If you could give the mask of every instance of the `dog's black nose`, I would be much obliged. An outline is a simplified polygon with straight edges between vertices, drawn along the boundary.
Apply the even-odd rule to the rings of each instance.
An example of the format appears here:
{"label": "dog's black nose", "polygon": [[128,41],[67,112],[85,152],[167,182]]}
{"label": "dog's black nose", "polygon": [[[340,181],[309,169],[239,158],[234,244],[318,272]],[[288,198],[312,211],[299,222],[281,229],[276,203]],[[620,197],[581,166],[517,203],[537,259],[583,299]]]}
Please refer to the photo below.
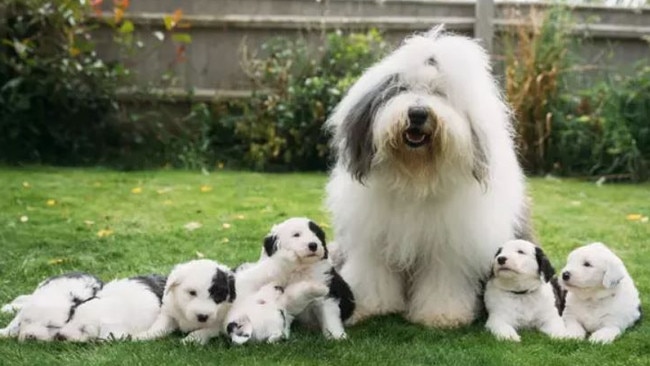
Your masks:
{"label": "dog's black nose", "polygon": [[501,256],[500,255],[497,259],[498,264],[501,265],[505,264],[507,260],[507,257]]}
{"label": "dog's black nose", "polygon": [[67,337],[59,333],[57,333],[54,337],[55,340],[58,341],[66,341],[67,339]]}
{"label": "dog's black nose", "polygon": [[414,107],[410,107],[408,110],[408,118],[410,123],[415,126],[420,126],[424,124],[427,120],[429,115],[428,111],[425,107],[418,106]]}
{"label": "dog's black nose", "polygon": [[208,320],[209,316],[204,314],[198,314],[197,316],[197,320],[200,322],[206,322]]}
{"label": "dog's black nose", "polygon": [[238,326],[239,325],[235,322],[229,322],[227,326],[227,333],[230,334],[234,332],[234,331]]}
{"label": "dog's black nose", "polygon": [[566,281],[568,281],[570,279],[571,275],[569,271],[564,271],[562,274],[562,279]]}
{"label": "dog's black nose", "polygon": [[308,246],[309,250],[313,252],[317,251],[318,247],[318,244],[314,242],[312,242],[308,244]]}

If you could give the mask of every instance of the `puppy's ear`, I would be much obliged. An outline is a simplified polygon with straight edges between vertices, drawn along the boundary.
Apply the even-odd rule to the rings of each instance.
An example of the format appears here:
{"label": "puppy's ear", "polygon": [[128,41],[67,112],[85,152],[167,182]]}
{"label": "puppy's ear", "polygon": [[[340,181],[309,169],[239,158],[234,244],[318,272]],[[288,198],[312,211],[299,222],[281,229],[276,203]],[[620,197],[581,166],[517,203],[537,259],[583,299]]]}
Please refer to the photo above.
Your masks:
{"label": "puppy's ear", "polygon": [[341,157],[347,166],[348,171],[360,182],[363,182],[370,170],[375,153],[375,148],[373,142],[373,122],[376,114],[381,107],[389,100],[398,94],[401,90],[398,83],[399,79],[397,75],[390,75],[382,81],[376,84],[373,88],[369,90],[352,106],[343,119],[340,129],[341,135],[336,140],[342,141]]}
{"label": "puppy's ear", "polygon": [[267,256],[271,256],[277,251],[278,247],[278,240],[277,236],[273,234],[268,234],[264,239],[263,246],[264,252]]}
{"label": "puppy's ear", "polygon": [[227,272],[219,268],[217,268],[214,276],[213,276],[211,285],[208,291],[211,297],[215,303],[219,304],[223,302],[228,301],[232,302],[236,297],[234,285],[235,286],[234,276],[229,272]]}
{"label": "puppy's ear", "polygon": [[535,255],[538,266],[538,273],[543,277],[545,282],[549,282],[555,274],[555,270],[542,249],[539,247],[535,247]]}
{"label": "puppy's ear", "polygon": [[620,281],[624,278],[625,274],[622,268],[622,265],[616,261],[610,260],[607,265],[605,272],[603,276],[603,281],[602,283],[604,287],[610,289],[618,285]]}
{"label": "puppy's ear", "polygon": [[164,294],[166,295],[175,289],[179,285],[181,284],[185,276],[187,265],[185,264],[181,264],[174,267],[174,268],[167,278],[165,285]]}

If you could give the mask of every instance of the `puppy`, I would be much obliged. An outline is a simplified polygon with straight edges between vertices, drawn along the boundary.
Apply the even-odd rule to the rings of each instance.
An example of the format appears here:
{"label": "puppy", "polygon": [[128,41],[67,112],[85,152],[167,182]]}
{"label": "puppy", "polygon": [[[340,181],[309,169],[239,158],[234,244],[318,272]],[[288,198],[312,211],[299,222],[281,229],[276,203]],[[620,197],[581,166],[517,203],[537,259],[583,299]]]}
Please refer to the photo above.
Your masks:
{"label": "puppy", "polygon": [[219,334],[222,328],[223,320],[236,296],[234,275],[229,268],[215,261],[206,259],[200,259],[187,262],[174,267],[167,279],[162,298],[160,313],[149,329],[136,335],[133,339],[140,340],[149,340],[163,337],[177,330],[189,333],[183,341],[205,344],[213,337]]}
{"label": "puppy", "polygon": [[566,332],[561,317],[561,310],[556,307],[556,299],[557,293],[551,281],[555,272],[543,251],[532,243],[524,240],[513,240],[505,243],[497,252],[492,264],[492,277],[488,280],[484,296],[486,309],[489,314],[486,327],[493,335],[502,340],[520,341],[520,337],[516,330],[522,328],[536,328],[554,338],[563,338]]}
{"label": "puppy", "polygon": [[314,301],[322,298],[328,293],[329,289],[321,283],[303,281],[291,285],[285,289],[272,283],[265,285],[253,295],[243,298],[238,298],[228,315],[227,320],[226,332],[233,343],[239,345],[251,341],[273,343],[289,337],[291,323],[295,317]]}
{"label": "puppy", "polygon": [[323,299],[315,301],[297,316],[300,322],[319,324],[324,335],[329,338],[342,339],[347,337],[342,323],[352,315],[355,305],[353,294],[349,286],[341,277],[328,260],[328,253],[324,231],[316,224],[307,218],[291,218],[274,226],[264,240],[261,259],[272,258],[278,253],[288,250],[294,253],[297,257],[297,266],[291,272],[285,272],[285,276],[275,280],[287,287],[294,283],[305,281],[312,281],[323,284],[329,288],[327,296]]}
{"label": "puppy", "polygon": [[638,292],[622,261],[611,250],[601,243],[594,243],[578,248],[569,254],[566,266],[562,269],[561,282],[562,286],[568,291],[563,317],[569,336],[573,338],[583,339],[587,333],[591,333],[589,340],[593,343],[610,343],[626,329],[641,318],[641,305]]}
{"label": "puppy", "polygon": [[50,341],[67,321],[71,307],[92,297],[103,287],[102,281],[90,274],[78,272],[73,272],[49,278],[39,284],[32,294],[19,296],[1,309],[5,312],[17,311],[16,315],[6,328],[0,329],[0,337],[17,337],[20,341],[29,340],[35,340]]}
{"label": "puppy", "polygon": [[130,336],[146,331],[152,324],[159,314],[166,278],[158,275],[149,275],[117,280],[108,283],[93,297],[72,307],[70,311],[68,322],[59,330],[55,337],[56,340],[82,342],[93,340],[108,340],[125,339]]}

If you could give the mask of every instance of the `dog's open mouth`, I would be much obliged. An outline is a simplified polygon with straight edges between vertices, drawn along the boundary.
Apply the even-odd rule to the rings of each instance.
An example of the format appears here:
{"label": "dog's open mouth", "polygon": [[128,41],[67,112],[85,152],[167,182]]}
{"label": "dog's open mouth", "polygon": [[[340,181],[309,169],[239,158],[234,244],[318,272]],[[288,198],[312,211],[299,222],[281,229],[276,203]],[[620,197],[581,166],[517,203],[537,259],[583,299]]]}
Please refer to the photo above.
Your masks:
{"label": "dog's open mouth", "polygon": [[414,148],[420,147],[428,143],[430,139],[430,134],[424,133],[421,129],[412,127],[406,130],[403,135],[405,141],[408,146]]}

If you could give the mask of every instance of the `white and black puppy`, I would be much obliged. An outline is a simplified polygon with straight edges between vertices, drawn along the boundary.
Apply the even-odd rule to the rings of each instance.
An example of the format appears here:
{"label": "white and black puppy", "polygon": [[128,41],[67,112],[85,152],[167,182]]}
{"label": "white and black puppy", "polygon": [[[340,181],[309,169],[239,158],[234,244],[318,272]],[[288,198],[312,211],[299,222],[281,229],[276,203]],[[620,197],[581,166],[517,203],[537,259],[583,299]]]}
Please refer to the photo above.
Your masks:
{"label": "white and black puppy", "polygon": [[167,279],[164,291],[160,313],[149,329],[132,338],[139,340],[149,340],[163,337],[177,330],[190,334],[182,341],[204,344],[220,333],[223,326],[223,321],[232,303],[236,297],[235,280],[232,271],[226,266],[212,260],[200,259],[180,264],[174,267]]}
{"label": "white and black puppy", "polygon": [[563,317],[569,336],[573,338],[583,339],[587,333],[591,333],[589,340],[594,343],[610,343],[626,329],[641,318],[641,305],[639,295],[633,281],[621,259],[602,243],[593,243],[574,250],[569,254],[566,266],[562,269],[561,282],[562,286],[567,290],[566,306]]}
{"label": "white and black puppy", "polygon": [[347,337],[342,323],[351,316],[354,310],[355,304],[351,289],[334,268],[328,260],[328,253],[324,230],[308,218],[291,218],[274,226],[265,239],[262,252],[262,260],[267,257],[273,258],[278,252],[289,250],[297,256],[298,265],[293,271],[289,272],[285,278],[278,278],[277,282],[288,287],[294,283],[304,281],[312,281],[326,285],[330,290],[324,299],[315,301],[297,316],[300,322],[319,324],[324,335],[329,338],[340,339]]}
{"label": "white and black puppy", "polygon": [[56,340],[82,342],[94,340],[121,340],[148,330],[159,315],[166,277],[158,275],[148,275],[110,281],[93,297],[76,305],[70,309],[68,322],[58,331],[55,337]]}
{"label": "white and black puppy", "polygon": [[492,264],[492,275],[487,283],[484,297],[488,318],[486,327],[496,338],[504,340],[521,341],[516,329],[527,328],[538,329],[553,338],[564,338],[566,331],[561,316],[561,309],[556,306],[561,303],[558,299],[557,283],[552,282],[555,271],[541,248],[526,240],[512,240],[505,243],[497,252]]}
{"label": "white and black puppy", "polygon": [[103,282],[96,277],[87,273],[73,272],[49,278],[39,284],[32,294],[19,296],[10,303],[2,307],[3,312],[10,312],[17,311],[16,315],[6,328],[0,329],[0,337],[16,337],[20,340],[33,340],[49,341],[53,339],[55,335],[68,320],[71,307],[92,297],[102,288]]}
{"label": "white and black puppy", "polygon": [[291,324],[293,319],[315,300],[322,299],[330,290],[321,283],[303,281],[292,284],[285,289],[273,283],[265,285],[255,293],[246,297],[239,297],[233,305],[227,317],[226,325],[226,332],[233,343],[238,345],[250,342],[263,342],[272,343],[289,338]]}

